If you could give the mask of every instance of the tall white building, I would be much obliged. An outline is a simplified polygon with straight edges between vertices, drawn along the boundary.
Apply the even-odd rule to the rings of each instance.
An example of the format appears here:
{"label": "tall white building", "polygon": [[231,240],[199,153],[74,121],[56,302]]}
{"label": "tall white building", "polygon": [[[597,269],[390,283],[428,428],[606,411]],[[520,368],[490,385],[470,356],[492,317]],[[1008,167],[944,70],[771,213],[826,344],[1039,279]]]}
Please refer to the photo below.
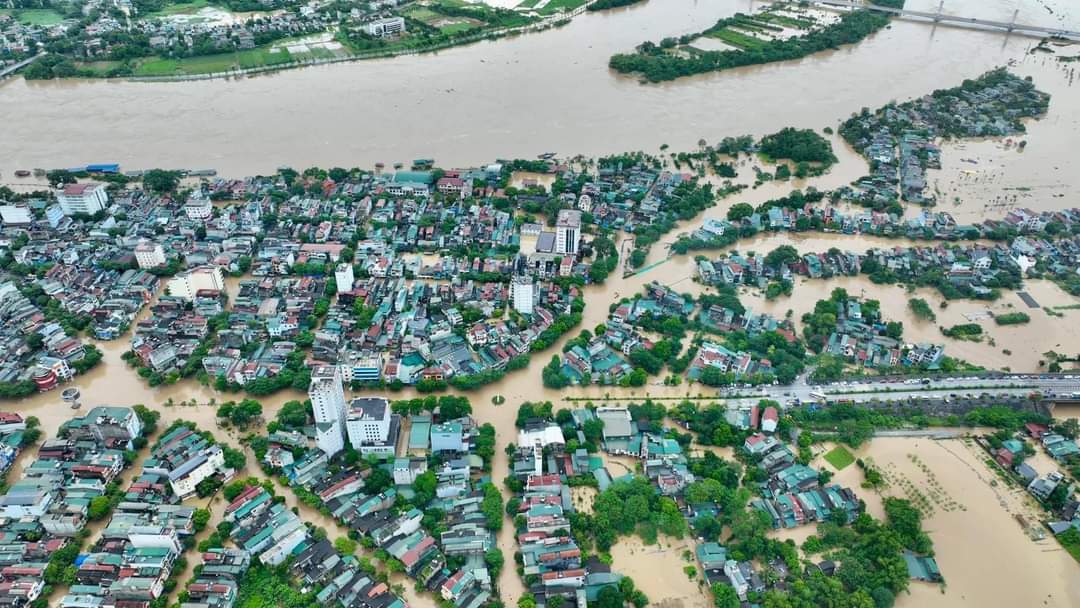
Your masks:
{"label": "tall white building", "polygon": [[390,17],[388,18],[380,19],[367,23],[365,27],[368,35],[375,37],[381,37],[406,32],[406,24],[403,17]]}
{"label": "tall white building", "polygon": [[219,266],[208,266],[194,269],[176,276],[169,280],[167,284],[167,291],[169,295],[181,298],[189,301],[193,300],[198,292],[202,290],[208,290],[225,291],[224,276]]}
{"label": "tall white building", "polygon": [[167,262],[162,245],[146,240],[142,240],[135,246],[134,253],[138,266],[143,269],[152,268],[163,265]]}
{"label": "tall white building", "polygon": [[338,292],[348,292],[353,289],[354,279],[353,267],[350,260],[346,263],[338,264],[335,269],[335,280]]}
{"label": "tall white building", "polygon": [[528,271],[527,258],[523,255],[519,255],[515,261],[511,285],[511,300],[514,310],[522,314],[531,315],[538,298],[535,281],[533,277]]}
{"label": "tall white building", "polygon": [[389,401],[383,398],[353,398],[346,416],[346,428],[349,441],[353,448],[363,452],[365,447],[369,448],[386,444],[390,434],[391,420],[391,409]]}
{"label": "tall white building", "polygon": [[316,446],[328,456],[331,456],[344,449],[344,438],[347,409],[341,375],[338,366],[316,366],[312,371],[309,397],[312,403],[314,416],[316,423]]}
{"label": "tall white building", "polygon": [[78,213],[93,214],[105,209],[108,203],[108,196],[104,184],[67,184],[57,192],[57,199],[65,215],[71,216]]}
{"label": "tall white building", "polygon": [[183,209],[188,218],[192,220],[199,221],[209,219],[213,213],[213,206],[210,199],[201,197],[192,197],[187,200]]}
{"label": "tall white building", "polygon": [[556,223],[556,240],[555,253],[562,255],[575,255],[579,252],[581,225],[581,211],[572,209],[564,209],[559,211]]}
{"label": "tall white building", "polygon": [[537,290],[533,277],[524,275],[516,275],[512,277],[511,287],[512,289],[511,294],[513,307],[518,313],[526,315],[532,315],[536,301]]}

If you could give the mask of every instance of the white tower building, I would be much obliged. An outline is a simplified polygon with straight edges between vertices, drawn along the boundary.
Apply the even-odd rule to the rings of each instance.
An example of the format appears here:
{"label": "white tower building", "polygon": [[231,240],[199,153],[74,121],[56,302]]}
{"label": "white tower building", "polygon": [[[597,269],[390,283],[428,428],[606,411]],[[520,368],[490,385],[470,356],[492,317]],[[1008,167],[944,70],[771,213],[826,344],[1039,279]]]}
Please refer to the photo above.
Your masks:
{"label": "white tower building", "polygon": [[316,366],[312,372],[309,394],[312,403],[314,416],[316,423],[316,446],[330,457],[344,449],[345,428],[347,408],[340,371],[337,366]]}

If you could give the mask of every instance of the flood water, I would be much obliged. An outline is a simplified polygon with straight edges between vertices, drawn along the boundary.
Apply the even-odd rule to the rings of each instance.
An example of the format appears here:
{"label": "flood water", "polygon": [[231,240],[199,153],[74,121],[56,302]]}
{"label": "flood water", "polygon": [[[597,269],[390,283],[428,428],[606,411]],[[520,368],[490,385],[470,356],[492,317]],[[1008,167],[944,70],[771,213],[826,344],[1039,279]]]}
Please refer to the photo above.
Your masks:
{"label": "flood water", "polygon": [[[0,116],[4,117],[0,167],[4,180],[17,168],[62,167],[95,162],[118,162],[129,168],[215,168],[227,175],[266,173],[281,165],[366,166],[432,156],[445,166],[472,164],[508,157],[529,157],[545,152],[594,155],[631,150],[656,150],[665,142],[677,150],[693,148],[698,140],[747,133],[761,135],[785,126],[820,128],[837,122],[863,106],[874,107],[949,86],[1016,59],[1037,41],[1030,38],[899,21],[859,45],[789,63],[760,66],[651,85],[609,71],[607,58],[643,42],[705,29],[718,18],[764,5],[747,0],[668,0],[649,2],[623,10],[582,15],[565,28],[422,55],[309,68],[250,78],[179,83],[152,83],[92,81],[26,82],[17,78],[0,85]],[[1020,22],[1080,29],[1080,13],[1071,1],[948,0],[945,12],[1006,21],[1018,5]],[[1047,134],[1042,146],[1077,139],[1074,119]],[[937,9],[937,0],[909,0],[909,8]],[[1024,62],[1020,72],[1036,69]]]}
{"label": "flood water", "polygon": [[[927,93],[1008,63],[1053,95],[1048,116],[1030,124],[1023,153],[994,140],[947,145],[942,170],[930,176],[943,202],[963,222],[1002,215],[1010,205],[1049,209],[1076,205],[1080,164],[1072,148],[1080,138],[1080,96],[1073,84],[1074,70],[1045,55],[1026,55],[1034,39],[899,21],[860,45],[798,61],[647,85],[609,72],[607,57],[641,42],[703,29],[720,17],[764,3],[741,0],[654,0],[625,10],[586,15],[557,30],[444,51],[439,54],[318,67],[238,80],[159,84],[95,81],[31,82],[12,80],[0,85],[0,183],[10,183],[13,169],[67,166],[92,162],[119,162],[129,169],[151,167],[217,168],[225,177],[269,172],[281,164],[362,166],[433,156],[445,167],[548,152],[595,155],[630,150],[693,149],[701,137],[711,142],[728,135],[769,133],[783,126],[832,127],[856,110]],[[940,311],[935,293],[919,290],[938,312],[938,323],[916,322],[906,309],[907,293],[896,287],[876,287],[861,277],[829,281],[798,281],[793,296],[768,303],[751,291],[741,295],[749,308],[782,316],[790,309],[796,320],[836,286],[880,300],[886,317],[904,321],[906,338],[946,343],[947,353],[983,365],[1035,372],[1042,352],[1053,349],[1072,354],[1079,336],[1072,309],[1059,319],[1034,309],[1032,325],[1001,328],[982,322],[996,344],[945,340],[936,326],[958,324],[987,305],[962,301]],[[867,164],[833,136],[840,162],[828,175],[808,182],[769,183],[726,199],[654,246],[648,262],[661,265],[625,279],[614,274],[604,286],[587,288],[582,330],[606,321],[609,303],[638,292],[653,279],[695,295],[703,289],[693,279],[693,254],[666,259],[666,244],[738,202],[759,203],[799,187],[835,188],[865,174]],[[150,389],[119,357],[128,347],[126,337],[100,345],[106,356],[101,366],[76,380],[85,406],[145,404],[163,412],[162,427],[177,418],[191,419],[237,446],[240,435],[216,427],[214,403],[230,399],[192,381]],[[539,369],[563,342],[538,355],[530,367],[469,395],[478,419],[496,426],[495,478],[503,476],[508,462],[501,446],[514,441],[516,405],[527,400],[549,400],[566,407],[565,397],[680,396],[715,393],[704,387],[581,388],[553,391],[542,387]],[[957,606],[977,599],[979,573],[958,568],[967,534],[951,534],[939,545],[953,593],[921,592],[900,601],[901,606]],[[738,243],[737,250],[764,253],[779,245],[792,243],[804,252],[900,245],[905,241],[870,237],[814,234],[804,236],[766,235]],[[39,417],[48,435],[74,414],[54,392],[0,404],[1,408]],[[1080,13],[1070,0],[1020,3],[1018,21],[1080,29]],[[1014,0],[948,0],[947,13],[1009,20]],[[1049,283],[1033,283],[1027,288],[1041,305],[1067,305],[1077,301]],[[499,579],[504,603],[513,604],[524,590],[509,563]],[[302,392],[286,391],[261,400],[268,420],[286,400],[306,398]],[[498,539],[508,562],[516,546],[509,524]],[[300,505],[304,519],[333,531],[334,523]],[[1017,297],[1009,293],[992,308],[1024,310]],[[934,537],[961,524],[950,517],[935,523]],[[937,0],[908,0],[910,9],[936,8]],[[1056,589],[1050,606],[1070,597]],[[979,520],[979,525],[1008,525],[1002,520]],[[1055,561],[1049,571],[1052,579],[1064,566]],[[505,396],[505,406],[491,405],[495,395]],[[739,180],[753,179],[745,164]],[[1009,544],[985,548],[999,553]],[[1079,47],[1058,51],[1075,56]],[[414,396],[406,390],[389,398]]]}

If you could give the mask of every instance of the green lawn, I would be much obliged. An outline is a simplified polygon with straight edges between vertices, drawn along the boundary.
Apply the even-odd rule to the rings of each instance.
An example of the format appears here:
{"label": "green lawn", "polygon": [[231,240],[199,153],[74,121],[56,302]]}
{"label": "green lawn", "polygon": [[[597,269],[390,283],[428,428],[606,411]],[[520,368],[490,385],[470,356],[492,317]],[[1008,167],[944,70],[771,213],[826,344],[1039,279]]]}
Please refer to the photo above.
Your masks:
{"label": "green lawn", "polygon": [[448,24],[439,28],[443,33],[452,34],[461,31],[465,31],[484,26],[480,24],[465,22],[462,23],[454,23]]}
{"label": "green lawn", "polygon": [[767,43],[762,40],[731,29],[723,29],[718,31],[707,34],[711,37],[716,38],[730,45],[747,50],[751,50],[759,48]]}
{"label": "green lawn", "polygon": [[284,47],[274,54],[267,48],[258,48],[232,53],[176,59],[152,58],[141,63],[135,70],[135,76],[163,76],[204,74],[228,71],[237,68],[251,68],[286,63],[294,59]]}
{"label": "green lawn", "polygon": [[20,22],[27,25],[48,26],[57,24],[63,21],[63,16],[58,12],[51,9],[0,9],[0,14],[12,15]]}
{"label": "green lawn", "polygon": [[151,13],[147,15],[148,17],[157,16],[164,16],[193,14],[206,7],[213,6],[209,0],[192,0],[189,2],[172,2],[166,5],[162,10]]}
{"label": "green lawn", "polygon": [[539,13],[545,15],[553,14],[560,9],[564,9],[567,13],[585,4],[585,0],[550,0],[547,5],[540,9],[539,8]]}
{"label": "green lawn", "polygon": [[837,470],[841,470],[855,462],[855,458],[844,446],[838,446],[824,455],[824,459]]}
{"label": "green lawn", "polygon": [[1078,562],[1080,562],[1080,532],[1073,528],[1056,537],[1059,542],[1072,557]]}
{"label": "green lawn", "polygon": [[411,8],[403,12],[404,15],[422,22],[430,24],[432,22],[444,16],[426,7],[418,6],[417,7]]}

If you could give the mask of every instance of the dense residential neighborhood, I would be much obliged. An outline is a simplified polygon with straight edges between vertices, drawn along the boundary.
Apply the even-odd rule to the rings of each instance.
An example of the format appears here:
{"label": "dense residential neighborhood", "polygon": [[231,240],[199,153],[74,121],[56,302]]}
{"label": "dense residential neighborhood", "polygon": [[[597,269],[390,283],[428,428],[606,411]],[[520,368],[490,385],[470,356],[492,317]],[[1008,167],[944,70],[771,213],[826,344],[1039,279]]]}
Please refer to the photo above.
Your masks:
{"label": "dense residential neighborhood", "polygon": [[[1042,116],[1047,111],[1050,96],[1036,89],[1030,79],[1023,79],[1000,68],[952,89],[940,90],[915,100],[885,106],[872,113],[867,109],[842,124],[840,134],[870,161],[872,174],[856,182],[854,199],[869,207],[880,209],[895,203],[898,199],[924,205],[934,205],[934,196],[926,193],[927,186],[926,169],[940,168],[940,151],[935,142],[937,138],[960,138],[1017,136],[1026,132],[1022,119]],[[1022,141],[1016,144],[1022,147],[1027,143]]]}
{"label": "dense residential neighborhood", "polygon": [[[469,415],[471,407],[465,398],[441,397],[391,403],[382,398],[359,398],[345,404],[340,374],[317,367],[311,386],[312,427],[280,428],[256,441],[255,449],[265,470],[286,479],[303,502],[326,512],[354,537],[383,555],[392,570],[414,579],[418,586],[460,607],[476,608],[494,597],[494,584],[503,562],[495,545],[495,533],[502,527],[503,501],[498,490],[490,481],[495,432],[489,425],[479,426]],[[292,555],[293,567],[313,582],[331,574],[322,570],[333,565],[327,558],[334,549],[289,542],[271,554],[276,564]],[[266,523],[284,543],[290,526],[280,522]],[[254,488],[245,492],[230,509],[246,498],[261,500]],[[348,593],[349,586],[324,588],[323,593]],[[248,510],[240,505],[235,512],[240,516]],[[293,514],[282,510],[286,522]],[[314,435],[314,446],[304,434]]]}

